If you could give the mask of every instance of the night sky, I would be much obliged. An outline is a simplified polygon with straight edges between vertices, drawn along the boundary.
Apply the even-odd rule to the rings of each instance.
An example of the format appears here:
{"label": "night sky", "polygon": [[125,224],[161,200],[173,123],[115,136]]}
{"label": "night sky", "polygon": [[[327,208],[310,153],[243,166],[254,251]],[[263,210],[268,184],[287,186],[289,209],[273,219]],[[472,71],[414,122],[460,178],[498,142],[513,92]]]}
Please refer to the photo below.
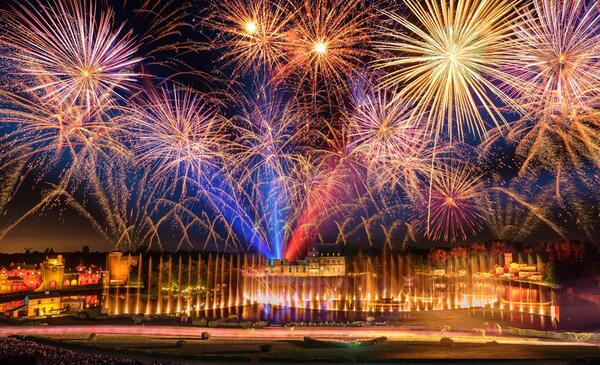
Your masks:
{"label": "night sky", "polygon": [[[50,246],[56,251],[78,250],[86,244],[93,250],[107,250],[113,248],[113,243],[106,240],[96,233],[88,221],[72,209],[57,203],[20,223],[0,240],[0,250],[4,252],[22,252],[26,247],[41,251]],[[159,65],[146,59],[135,70],[163,78],[174,74],[173,67],[180,71],[185,64],[191,69],[202,71],[193,76],[183,74],[174,78],[203,92],[222,86],[220,79],[227,78],[231,71],[229,67],[222,67],[223,62],[219,60],[220,51],[208,49],[207,42],[214,34],[198,25],[201,19],[205,16],[207,7],[205,1],[193,1],[187,11],[186,21],[191,25],[181,27],[181,35],[168,37],[154,46],[167,45],[171,42],[180,42],[194,45],[177,54],[179,63],[167,61]],[[575,193],[588,205],[586,230],[581,229],[581,218],[574,215],[568,193],[564,202],[555,204],[549,214],[552,220],[566,230],[569,239],[597,241],[600,234],[600,212],[598,208],[599,191],[575,180],[569,193]],[[16,193],[1,203],[0,229],[4,229],[39,201],[40,193],[52,182],[55,171],[42,175],[32,172],[21,178]],[[516,173],[512,146],[500,145],[485,163],[504,181],[509,181]],[[125,28],[136,34],[147,26],[147,22],[130,16],[135,1],[125,2],[115,0],[111,6],[115,8],[115,25],[125,23]],[[525,236],[515,238],[532,244],[540,241],[558,239],[557,235],[540,223],[535,229]],[[529,189],[547,190],[552,188],[553,177],[548,174],[542,174],[532,187],[525,186],[517,187],[524,194],[532,193]],[[480,233],[463,242],[484,241],[498,238],[497,231],[487,226]],[[410,244],[421,248],[448,244],[441,242],[432,242],[419,237]],[[585,177],[591,181],[598,180],[598,170],[590,166]],[[0,175],[0,185],[9,185],[6,169]],[[251,84],[248,78],[241,77],[237,80],[243,89]],[[324,238],[328,241],[335,240],[336,234],[325,229]],[[15,0],[2,1],[0,7],[6,11]],[[394,236],[394,240],[401,241],[407,232],[400,230]],[[192,236],[200,242],[205,235],[201,232],[195,232]],[[474,147],[477,142],[473,137],[467,137],[467,145]],[[0,84],[4,85],[8,79],[7,71],[3,70],[0,78],[5,79]],[[167,237],[164,242],[176,242],[179,237]],[[355,243],[359,245],[368,245],[359,238]],[[382,241],[383,237],[379,232],[374,239]],[[144,82],[150,84],[156,82],[147,78]],[[170,5],[176,8],[180,5],[175,1]],[[487,178],[492,178],[493,173],[488,173]],[[211,76],[203,77],[201,72]],[[503,201],[510,207],[511,202]]]}

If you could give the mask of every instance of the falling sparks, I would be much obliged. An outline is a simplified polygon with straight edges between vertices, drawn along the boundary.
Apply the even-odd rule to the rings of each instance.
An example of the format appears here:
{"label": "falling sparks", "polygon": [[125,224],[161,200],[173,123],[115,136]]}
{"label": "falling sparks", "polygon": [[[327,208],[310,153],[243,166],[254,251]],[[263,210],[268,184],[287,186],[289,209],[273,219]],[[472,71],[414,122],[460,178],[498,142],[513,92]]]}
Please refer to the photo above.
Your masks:
{"label": "falling sparks", "polygon": [[165,86],[158,90],[147,92],[139,102],[133,104],[122,117],[135,139],[133,150],[142,165],[152,169],[156,176],[160,179],[184,180],[184,184],[188,183],[202,185],[220,161],[220,145],[224,138],[225,121],[218,115],[216,108],[208,97],[188,88],[174,86]]}

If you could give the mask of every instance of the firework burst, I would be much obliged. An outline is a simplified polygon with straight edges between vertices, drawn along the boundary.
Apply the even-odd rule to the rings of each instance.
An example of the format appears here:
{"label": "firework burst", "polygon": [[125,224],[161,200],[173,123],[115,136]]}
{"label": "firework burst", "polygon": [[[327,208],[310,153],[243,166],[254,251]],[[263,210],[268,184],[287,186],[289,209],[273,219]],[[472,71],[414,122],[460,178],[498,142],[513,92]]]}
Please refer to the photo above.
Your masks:
{"label": "firework burst", "polygon": [[230,172],[238,196],[252,207],[251,211],[256,230],[269,247],[270,255],[281,257],[298,212],[294,209],[293,200],[300,200],[303,194],[297,190],[303,185],[299,183],[300,175],[311,168],[304,166],[308,163],[306,146],[303,142],[304,137],[299,126],[304,125],[305,110],[293,102],[283,102],[274,97],[262,94],[255,100],[245,100],[243,107],[244,112],[234,121],[237,137],[231,153],[239,163]]}
{"label": "firework burst", "polygon": [[114,28],[112,24],[113,16],[112,12],[99,10],[93,1],[53,0],[48,6],[39,1],[18,3],[11,11],[5,12],[5,22],[0,42],[11,51],[4,57],[11,62],[17,75],[28,78],[32,85],[32,90],[43,90],[49,99],[45,102],[76,102],[90,108],[105,103],[121,93],[133,89],[133,83],[140,75],[131,70],[142,59],[135,57],[137,46],[129,34],[124,34],[122,27]]}
{"label": "firework burst", "polygon": [[420,136],[410,117],[410,109],[405,105],[399,102],[391,102],[392,98],[388,92],[381,90],[375,92],[371,95],[365,95],[357,101],[352,114],[348,116],[350,125],[353,132],[351,137],[355,146],[355,152],[364,156],[367,163],[376,165],[385,164],[410,150],[418,143]]}
{"label": "firework burst", "polygon": [[[434,156],[430,143],[411,117],[411,109],[399,100],[393,101],[393,93],[380,89],[365,92],[354,97],[354,107],[345,116],[349,126],[352,151],[360,160],[367,170],[368,177],[377,187],[390,186],[396,186],[402,188],[410,187],[416,188],[424,177],[436,172],[432,162]],[[438,153],[441,157],[443,148],[439,145]]]}
{"label": "firework burst", "polygon": [[223,155],[221,150],[227,136],[224,130],[227,123],[218,113],[217,108],[210,98],[190,88],[164,85],[157,90],[151,88],[121,116],[134,139],[133,151],[138,157],[141,164],[151,169],[158,180],[182,181],[184,188],[190,184],[196,187],[201,187],[203,183],[211,179],[210,174],[219,167]]}
{"label": "firework burst", "polygon": [[299,126],[306,124],[309,117],[303,107],[295,103],[279,101],[271,97],[267,97],[263,95],[255,101],[250,100],[244,101],[243,112],[233,120],[238,136],[231,152],[236,155],[239,162],[236,173],[241,173],[242,181],[251,181],[254,176],[261,171],[269,171],[275,175],[279,181],[283,182],[290,172],[295,170],[295,166],[305,161],[304,155],[308,152],[304,148],[308,139]]}
{"label": "firework burst", "polygon": [[63,103],[53,97],[49,97],[45,94],[33,91],[29,91],[21,94],[6,92],[0,94],[7,107],[0,109],[2,124],[7,131],[2,138],[4,145],[25,148],[29,152],[20,155],[36,165],[42,169],[47,169],[55,164],[48,164],[48,158],[56,162],[65,154],[69,156],[73,167],[90,155],[105,155],[109,153],[123,155],[128,153],[127,147],[115,138],[119,130],[114,118],[110,117],[106,112],[106,106],[98,106],[92,110],[75,102]]}
{"label": "firework burst", "polygon": [[[0,231],[0,239],[28,217],[64,203],[90,220],[92,226],[118,249],[191,245],[202,241],[220,251],[247,248],[269,258],[295,260],[312,244],[337,234],[336,243],[359,241],[389,246],[404,234],[404,245],[416,239],[414,227],[432,241],[464,241],[486,227],[499,237],[526,236],[543,227],[563,236],[576,228],[593,238],[598,199],[594,184],[600,163],[600,35],[600,8],[592,0],[405,0],[405,13],[386,0],[214,0],[198,14],[190,2],[133,0],[113,4],[103,0],[25,0],[1,10],[0,60],[5,76],[0,82],[1,167],[0,213],[5,213],[27,175],[51,187],[31,209]],[[516,143],[516,153],[497,163],[496,167],[520,170],[516,180],[503,185],[488,182],[492,167],[473,168],[462,139],[486,148],[501,140]],[[217,91],[217,77],[189,78],[204,73],[207,59],[188,52],[221,51],[214,74],[229,75]],[[189,14],[201,15],[206,35],[187,23]],[[564,198],[552,200],[548,171],[556,176],[556,193]],[[196,40],[210,35],[209,46]],[[214,92],[201,92],[195,87],[206,87]]]}
{"label": "firework burst", "polygon": [[507,0],[479,1],[464,0],[452,1],[438,1],[428,0],[424,2],[409,0],[405,3],[418,22],[412,22],[407,18],[394,13],[385,12],[402,30],[383,28],[381,32],[390,39],[376,43],[379,49],[391,54],[376,61],[376,67],[388,71],[382,80],[382,86],[400,90],[394,97],[412,103],[412,115],[425,123],[425,128],[437,137],[446,130],[451,138],[455,133],[462,139],[465,129],[483,138],[487,134],[486,118],[498,125],[503,124],[505,120],[498,105],[498,99],[512,106],[517,106],[495,83],[506,80],[510,75],[502,71],[502,65],[512,56],[510,37],[515,26],[513,14],[515,3]]}
{"label": "firework burst", "polygon": [[287,63],[282,72],[283,76],[294,75],[293,79],[288,82],[295,84],[296,93],[305,92],[304,86],[308,86],[309,93],[314,99],[323,89],[327,94],[327,98],[341,95],[348,90],[347,85],[348,77],[359,72],[365,66],[365,62],[377,54],[370,47],[373,37],[373,23],[378,14],[377,10],[378,1],[366,3],[360,0],[304,0],[300,6],[296,9],[293,23],[294,27],[288,31],[289,51],[287,55]]}
{"label": "firework burst", "polygon": [[512,124],[512,128],[506,135],[508,139],[517,143],[516,154],[523,159],[520,170],[522,172],[535,172],[538,167],[544,168],[556,174],[557,194],[559,190],[561,173],[571,171],[584,172],[587,166],[596,167],[600,166],[600,119],[596,110],[568,115],[553,115],[546,119],[534,120],[524,119]]}
{"label": "firework burst", "polygon": [[251,71],[277,69],[284,62],[289,43],[287,32],[291,18],[289,7],[289,3],[270,0],[249,1],[245,0],[218,1],[212,4],[207,18],[204,22],[207,27],[217,31],[218,35],[212,43],[214,47],[224,49],[223,58],[228,60],[224,66],[232,65],[238,73],[245,74]]}
{"label": "firework burst", "polygon": [[[486,224],[496,239],[508,241],[515,240],[523,240],[529,238],[543,223],[560,235],[564,234],[548,218],[550,211],[548,202],[550,198],[548,189],[542,189],[532,182],[517,176],[505,183],[500,176],[495,175],[490,186],[486,191],[487,198],[483,201],[490,206],[486,207],[490,213],[487,220]],[[538,203],[532,203],[533,197]]]}
{"label": "firework burst", "polygon": [[540,166],[556,174],[556,194],[560,196],[561,175],[574,171],[581,174],[588,165],[597,168],[600,164],[600,120],[598,110],[598,102],[600,83],[600,65],[597,60],[600,56],[600,13],[598,8],[579,0],[575,1],[552,0],[548,1],[534,1],[533,7],[523,13],[523,20],[517,29],[515,46],[519,57],[515,57],[510,67],[513,77],[509,79],[509,84],[526,113],[523,117],[512,124],[507,134],[500,128],[489,142],[492,143],[506,135],[507,139],[516,143],[516,154],[523,158],[521,172],[536,172]]}
{"label": "firework burst", "polygon": [[[69,206],[89,220],[95,230],[108,241],[114,244],[116,250],[135,250],[141,247],[164,249],[160,231],[164,230],[171,231],[179,240],[177,247],[181,249],[184,245],[193,248],[189,233],[194,226],[199,226],[203,229],[209,229],[208,223],[187,208],[185,198],[177,201],[168,199],[162,186],[151,182],[152,174],[150,170],[140,169],[131,160],[123,159],[114,164],[91,164],[86,171],[87,183],[82,190],[73,192],[60,191],[60,198]],[[85,195],[87,199],[80,199]]]}
{"label": "firework burst", "polygon": [[600,12],[597,6],[582,0],[567,1],[561,0],[549,0],[541,1],[535,0],[531,9],[523,10],[522,20],[515,31],[516,39],[514,45],[517,56],[511,63],[510,71],[513,76],[507,80],[518,95],[524,108],[537,119],[549,119],[558,114],[568,116],[579,111],[600,95],[600,65],[597,61],[600,57]]}
{"label": "firework burst", "polygon": [[[423,198],[416,198],[421,201],[416,204],[422,208],[417,210],[415,227],[424,232],[426,237],[433,240],[441,240],[454,242],[460,239],[464,240],[481,230],[486,216],[482,203],[484,186],[481,180],[481,175],[465,164],[451,163],[441,167],[442,173],[435,175],[432,182],[430,194],[422,193]],[[429,203],[427,200],[429,195]]]}

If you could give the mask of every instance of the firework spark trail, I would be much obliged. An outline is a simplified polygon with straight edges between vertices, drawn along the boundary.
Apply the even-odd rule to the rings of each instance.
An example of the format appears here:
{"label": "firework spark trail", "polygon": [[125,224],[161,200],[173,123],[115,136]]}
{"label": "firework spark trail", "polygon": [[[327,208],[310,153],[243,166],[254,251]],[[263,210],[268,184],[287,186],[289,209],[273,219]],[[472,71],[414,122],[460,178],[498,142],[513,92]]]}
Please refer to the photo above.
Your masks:
{"label": "firework spark trail", "polygon": [[38,91],[27,90],[22,93],[16,93],[0,91],[0,97],[4,104],[0,109],[1,125],[6,132],[0,139],[8,149],[4,151],[5,157],[10,158],[14,152],[18,152],[18,157],[27,160],[27,170],[34,169],[44,174],[57,167],[62,158],[67,156],[67,162],[62,167],[60,187],[65,188],[72,182],[72,178],[77,178],[88,158],[95,156],[105,156],[109,154],[125,155],[129,153],[128,147],[116,138],[120,130],[107,111],[107,105],[99,105],[93,109],[74,103],[62,103],[54,98],[49,99]]}
{"label": "firework spark trail", "polygon": [[354,105],[345,115],[350,131],[350,142],[353,153],[361,160],[370,176],[375,176],[375,186],[396,185],[402,189],[418,187],[427,175],[432,175],[438,172],[431,166],[436,153],[440,159],[445,155],[446,150],[445,146],[436,146],[437,152],[432,147],[427,135],[418,126],[419,122],[412,118],[410,108],[400,100],[393,101],[393,92],[377,89],[373,86],[362,86],[354,97]]}
{"label": "firework spark trail", "polygon": [[4,172],[0,179],[0,214],[6,213],[8,204],[12,201],[16,193],[23,182],[27,174],[27,159],[22,155],[27,155],[27,148],[18,148],[17,150],[12,152],[14,158],[7,158],[6,161],[2,160],[2,164],[0,167],[0,171]]}
{"label": "firework spark trail", "polygon": [[[185,66],[177,56],[198,48],[198,44],[192,39],[181,39],[185,29],[193,28],[189,18],[191,4],[187,2],[176,2],[169,0],[129,0],[120,2],[121,8],[117,4],[113,4],[116,13],[124,14],[126,19],[121,22],[128,27],[128,31],[133,32],[139,54],[143,57],[144,66],[161,65],[170,65],[171,70],[179,72],[181,70],[174,70],[171,64],[175,63],[178,66]],[[134,21],[129,21],[132,16]]]}
{"label": "firework spark trail", "polygon": [[[212,181],[208,186],[203,189],[202,202],[208,204],[212,210],[218,215],[215,219],[215,223],[219,222],[226,227],[227,235],[226,241],[230,241],[239,242],[241,246],[255,249],[266,257],[275,257],[273,253],[274,249],[270,241],[262,223],[265,219],[264,214],[256,208],[252,201],[245,191],[227,176],[219,176]],[[216,232],[212,228],[209,232],[209,236],[213,236]]]}
{"label": "firework spark trail", "polygon": [[535,172],[540,168],[549,170],[556,175],[556,196],[561,197],[561,176],[574,170],[579,174],[589,165],[600,167],[600,119],[598,115],[598,101],[600,86],[600,13],[598,8],[579,0],[573,1],[550,0],[546,1],[534,1],[531,9],[523,11],[523,19],[515,31],[516,38],[515,49],[518,55],[508,66],[508,71],[514,76],[507,80],[507,86],[513,90],[514,96],[526,112],[522,118],[511,124],[507,134],[500,127],[487,144],[492,144],[505,137],[516,144],[516,154],[523,158],[520,172]]}
{"label": "firework spark trail", "polygon": [[[349,133],[341,132],[333,133],[332,138],[325,138],[329,147],[325,153],[331,156],[329,163],[333,162],[327,182],[320,189],[326,196],[310,203],[293,235],[288,248],[288,259],[296,256],[309,238],[308,231],[318,225],[317,221],[322,220],[320,213],[328,210],[317,202],[327,202],[330,207],[332,196],[344,196],[344,200],[355,200],[363,194],[371,195],[371,201],[375,202],[367,182],[363,180],[362,174],[367,174],[367,180],[373,180],[375,188],[381,189],[386,185],[397,185],[401,187],[420,185],[421,179],[430,172],[430,155],[423,152],[423,148],[427,143],[423,141],[422,135],[409,119],[407,109],[399,103],[390,103],[391,97],[386,91],[375,90],[364,83],[358,82],[353,97],[353,108],[343,113]],[[360,205],[349,207],[345,205],[346,213],[356,212]],[[343,185],[351,186],[354,180],[354,189],[342,189]],[[306,226],[305,230],[299,229]]]}
{"label": "firework spark trail", "polygon": [[543,222],[555,232],[565,239],[564,231],[554,223],[545,217],[542,212],[542,209],[530,203],[524,198],[515,192],[503,187],[490,187],[489,190],[496,190],[503,193],[507,195],[513,199],[520,204],[528,208],[530,212]]}
{"label": "firework spark trail", "polygon": [[223,53],[224,67],[233,66],[236,74],[244,75],[251,71],[257,74],[264,70],[268,75],[270,70],[276,70],[284,64],[289,46],[287,32],[293,17],[293,10],[291,10],[287,1],[276,2],[272,0],[261,0],[255,1],[239,0],[212,2],[203,21],[205,27],[215,30],[219,33],[212,42],[212,47],[222,49]]}
{"label": "firework spark trail", "polygon": [[[112,120],[100,105],[93,109],[74,103],[49,102],[36,91],[27,90],[20,94],[0,91],[0,96],[5,104],[0,110],[2,128],[7,131],[0,140],[7,149],[3,151],[2,159],[17,159],[25,164],[21,179],[33,171],[45,178],[58,168],[58,183],[49,183],[55,187],[44,192],[39,202],[7,226],[0,234],[2,238],[24,220],[57,203],[60,198],[67,196],[69,190],[86,183],[85,171],[98,158],[105,158],[109,155],[114,156],[124,156],[128,154],[128,150],[114,135],[118,130],[112,126]],[[64,158],[68,161],[63,164]],[[92,226],[96,224],[91,220]]]}
{"label": "firework spark trail", "polygon": [[546,120],[557,114],[571,115],[590,106],[590,102],[600,95],[600,65],[598,61],[600,54],[600,10],[585,0],[534,0],[532,9],[523,9],[522,19],[515,30],[516,41],[513,45],[517,55],[507,67],[513,77],[506,80],[521,104],[532,117]]}
{"label": "firework spark trail", "polygon": [[[42,201],[17,220],[17,223],[53,204],[60,198],[67,199],[67,204],[89,219],[96,229],[98,224],[82,204],[76,205],[75,194],[86,185],[100,191],[100,184],[89,179],[86,173],[99,161],[118,160],[130,154],[128,141],[123,139],[124,129],[117,123],[119,112],[116,107],[125,103],[125,98],[138,87],[136,83],[141,75],[132,70],[143,60],[136,56],[143,40],[144,46],[179,32],[183,14],[181,7],[167,15],[163,14],[164,9],[174,9],[167,6],[158,11],[153,11],[149,4],[141,4],[135,15],[155,19],[142,36],[135,40],[131,32],[124,32],[124,24],[114,28],[115,15],[111,8],[100,6],[94,1],[52,0],[47,2],[34,1],[18,2],[12,8],[2,11],[2,34],[0,42],[5,52],[2,58],[10,74],[17,91],[2,90],[2,127],[7,131],[2,138],[4,145],[11,148],[3,151],[3,157],[10,158],[15,153],[26,162],[26,170],[41,172],[44,177],[57,168],[61,170],[55,189],[43,196]],[[154,56],[163,49],[154,46],[147,54]],[[121,239],[113,234],[114,242],[121,246]],[[116,228],[114,222],[108,226],[113,232]],[[129,239],[124,247],[134,243]],[[12,224],[4,234],[16,225]]]}
{"label": "firework spark trail", "polygon": [[[149,170],[138,169],[135,165],[124,160],[112,159],[111,162],[90,164],[86,172],[87,185],[80,190],[73,192],[61,191],[60,196],[66,200],[65,204],[73,208],[92,223],[94,229],[120,250],[135,250],[141,247],[165,249],[160,234],[160,230],[170,230],[180,237],[178,250],[185,244],[193,248],[188,232],[191,226],[196,225],[202,229],[210,229],[205,219],[197,216],[186,207],[190,204],[188,199],[170,200],[161,185],[151,182],[151,174]],[[87,196],[86,200],[80,197]]]}
{"label": "firework spark trail", "polygon": [[308,164],[317,171],[308,171],[301,182],[302,186],[299,191],[303,196],[301,200],[296,203],[298,215],[285,251],[285,257],[291,261],[303,252],[310,237],[311,231],[316,231],[321,224],[332,214],[338,213],[343,206],[347,215],[356,210],[348,204],[344,204],[344,200],[350,200],[354,198],[352,192],[348,187],[352,184],[353,175],[348,175],[348,170],[343,161],[330,159],[323,159],[320,164]]}
{"label": "firework spark trail", "polygon": [[357,101],[352,114],[347,116],[352,133],[351,138],[356,153],[362,155],[368,165],[384,165],[398,158],[398,156],[412,152],[413,147],[419,143],[421,137],[415,125],[410,117],[410,109],[401,103],[391,101],[393,93],[389,93],[385,91],[376,91],[369,95],[364,95]]}
{"label": "firework spark trail", "polygon": [[[389,204],[386,203],[379,206],[377,210],[371,214],[363,214],[354,219],[351,219],[344,222],[346,229],[344,235],[347,241],[352,237],[356,237],[357,240],[362,237],[366,238],[369,244],[373,247],[373,243],[371,237],[379,232],[375,231],[385,225],[394,226],[401,224],[396,217],[398,212],[407,209],[407,205],[403,203],[393,202]],[[371,197],[367,197],[366,201],[371,205]],[[409,235],[411,231],[407,231],[407,235]],[[403,224],[407,223],[402,219]],[[409,228],[408,223],[406,228]],[[365,200],[364,198],[360,200]]]}
{"label": "firework spark trail", "polygon": [[311,152],[303,141],[307,137],[302,133],[300,128],[307,117],[303,109],[293,103],[279,101],[275,98],[264,96],[258,101],[249,100],[244,102],[243,113],[233,121],[235,130],[238,136],[231,152],[238,163],[228,172],[236,182],[234,186],[238,195],[248,206],[255,220],[255,224],[263,239],[270,247],[270,254],[274,257],[282,257],[292,228],[297,218],[299,205],[306,196],[308,179],[316,172],[309,157]]}
{"label": "firework spark trail", "polygon": [[43,195],[45,196],[31,208],[26,212],[10,223],[5,226],[0,232],[0,239],[2,239],[16,227],[24,221],[30,217],[33,216],[41,211],[45,208],[51,203],[55,202],[61,195],[65,191],[61,189],[57,189]]}
{"label": "firework spark trail", "polygon": [[[496,173],[491,180],[490,184],[490,189],[486,189],[487,199],[483,200],[490,206],[486,209],[490,212],[486,224],[490,229],[496,239],[509,241],[512,240],[522,240],[532,234],[544,222],[538,217],[544,217],[547,222],[550,211],[550,206],[538,204],[532,209],[534,205],[530,201],[534,198],[542,202],[547,202],[551,200],[551,196],[547,196],[552,193],[547,189],[541,189],[533,182],[523,178],[515,177],[506,182]],[[506,199],[505,191],[511,191],[518,200],[512,199]],[[524,206],[521,202],[528,202],[529,206]]]}
{"label": "firework spark trail", "polygon": [[347,76],[358,72],[377,54],[369,45],[373,37],[373,23],[379,15],[376,10],[379,1],[366,3],[360,0],[321,0],[315,1],[305,0],[297,2],[282,0],[262,0],[254,2],[243,0],[231,0],[213,4],[204,23],[206,27],[219,32],[211,47],[222,49],[226,67],[232,65],[235,75],[244,75],[251,71],[264,77],[266,83],[293,90],[298,98],[306,97],[313,102],[325,94],[326,107],[332,97],[342,100],[347,87]]}
{"label": "firework spark trail", "polygon": [[[600,120],[597,116],[597,111],[592,111],[588,113],[584,112],[568,116],[556,115],[546,119],[535,120],[523,119],[512,124],[512,129],[506,135],[510,141],[516,141],[516,154],[524,159],[520,168],[521,173],[528,171],[535,170],[539,167],[548,169],[556,174],[557,194],[560,195],[559,183],[562,170],[574,170],[580,172],[584,170],[587,163],[596,167],[600,166]],[[496,141],[493,138],[490,142]]]}
{"label": "firework spark trail", "polygon": [[308,92],[314,100],[320,93],[320,89],[325,91],[327,100],[339,98],[348,92],[347,78],[363,70],[366,61],[376,56],[376,52],[369,46],[373,39],[373,22],[379,15],[376,8],[381,2],[375,1],[366,3],[360,0],[303,0],[295,11],[294,28],[289,31],[290,48],[287,57],[288,62],[282,71],[283,75],[293,75],[293,80],[289,82],[295,84],[296,93],[305,92],[304,85],[308,86]]}

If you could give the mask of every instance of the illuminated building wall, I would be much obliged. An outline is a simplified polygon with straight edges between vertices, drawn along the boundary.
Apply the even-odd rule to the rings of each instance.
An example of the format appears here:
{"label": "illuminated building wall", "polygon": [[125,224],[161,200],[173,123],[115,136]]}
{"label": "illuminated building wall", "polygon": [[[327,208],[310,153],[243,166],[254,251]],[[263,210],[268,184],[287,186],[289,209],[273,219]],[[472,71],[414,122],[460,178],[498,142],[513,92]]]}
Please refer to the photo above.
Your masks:
{"label": "illuminated building wall", "polygon": [[292,262],[285,260],[281,260],[275,259],[267,261],[263,269],[265,275],[289,276],[298,277],[327,277],[344,276],[346,272],[346,265],[345,258],[339,254],[320,253],[317,251],[311,251],[305,259]]}
{"label": "illuminated building wall", "polygon": [[57,257],[51,258],[47,258],[46,261],[38,265],[18,264],[12,264],[7,268],[4,267],[0,268],[0,293],[11,293],[23,291],[42,290],[58,290],[64,287],[68,287],[80,285],[89,285],[98,284],[102,273],[101,269],[95,266],[92,266],[88,268],[83,265],[79,265],[74,272],[65,272],[65,263],[62,256],[58,255]]}
{"label": "illuminated building wall", "polygon": [[66,292],[61,296],[46,296],[46,291],[53,291],[67,289],[74,286],[98,284],[102,276],[102,270],[95,266],[87,267],[80,265],[72,272],[65,272],[65,264],[62,255],[48,258],[39,265],[12,264],[7,268],[0,268],[0,294],[6,294],[24,292],[23,296],[28,300],[11,300],[10,302],[0,303],[0,311],[6,315],[15,317],[20,316],[43,316],[95,307],[100,304],[99,295],[81,295],[71,296]]}
{"label": "illuminated building wall", "polygon": [[16,264],[11,264],[8,268],[0,267],[0,293],[6,293],[24,291],[33,290],[39,287],[42,281],[40,269],[36,265]]}
{"label": "illuminated building wall", "polygon": [[88,268],[81,264],[76,268],[77,276],[77,285],[91,285],[98,284],[100,280],[102,273],[102,269],[94,265],[92,265]]}
{"label": "illuminated building wall", "polygon": [[124,256],[122,252],[110,252],[107,256],[107,262],[106,266],[110,276],[109,279],[111,285],[122,285],[128,281],[130,272],[132,265],[137,265],[137,258],[134,256]]}
{"label": "illuminated building wall", "polygon": [[65,268],[62,255],[59,255],[54,258],[47,258],[42,266],[42,270],[43,278],[42,285],[40,289],[45,290],[54,290],[61,289],[63,285],[64,279],[64,270]]}

